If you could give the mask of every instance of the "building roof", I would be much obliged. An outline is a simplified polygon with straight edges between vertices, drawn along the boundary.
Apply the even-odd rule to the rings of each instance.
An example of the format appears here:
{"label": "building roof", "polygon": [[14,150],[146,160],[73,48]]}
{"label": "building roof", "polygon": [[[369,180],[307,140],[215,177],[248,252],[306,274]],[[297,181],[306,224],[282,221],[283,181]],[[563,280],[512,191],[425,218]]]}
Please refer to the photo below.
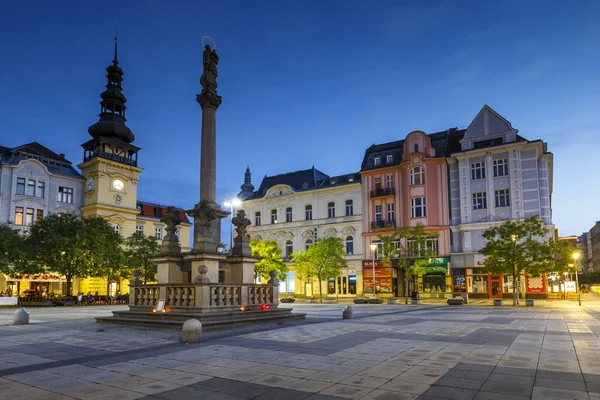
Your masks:
{"label": "building roof", "polygon": [[[380,144],[372,144],[366,151],[361,166],[361,171],[383,168],[400,164],[403,160],[402,156],[404,148],[404,139]],[[460,150],[460,141],[464,135],[465,130],[458,130],[456,127],[443,131],[426,135],[430,138],[431,144],[435,149],[435,157],[447,157],[453,152]],[[382,163],[376,166],[374,164],[374,160],[376,156],[382,157]],[[392,155],[392,161],[388,164],[386,155]]]}
{"label": "building roof", "polygon": [[[167,213],[167,208],[171,206],[160,204],[147,202],[137,200],[137,207],[140,212],[137,216],[142,216],[148,218],[159,220]],[[191,224],[185,212],[182,208],[174,207],[178,214],[181,219],[182,223]]]}
{"label": "building roof", "polygon": [[71,162],[64,157],[64,154],[58,154],[49,149],[37,142],[32,142],[12,148],[9,148],[4,146],[0,146],[0,164],[15,165],[19,164],[22,160],[35,159],[44,164],[50,173],[77,179],[83,179],[82,175],[73,167]]}
{"label": "building roof", "polygon": [[255,199],[264,197],[269,189],[277,185],[285,185],[289,186],[296,192],[327,188],[355,183],[360,183],[361,178],[359,173],[353,173],[332,177],[320,171],[313,166],[311,169],[302,170],[271,176],[265,176],[262,181],[259,188],[252,197],[247,198],[246,200]]}

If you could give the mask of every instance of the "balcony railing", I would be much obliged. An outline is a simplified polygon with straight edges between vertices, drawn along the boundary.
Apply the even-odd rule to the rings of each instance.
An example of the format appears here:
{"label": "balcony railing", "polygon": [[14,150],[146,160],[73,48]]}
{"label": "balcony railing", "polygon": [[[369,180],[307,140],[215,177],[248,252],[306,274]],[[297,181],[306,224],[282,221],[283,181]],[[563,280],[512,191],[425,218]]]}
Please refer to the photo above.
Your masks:
{"label": "balcony railing", "polygon": [[371,222],[371,229],[393,228],[395,228],[396,224],[395,220],[379,220]]}
{"label": "balcony railing", "polygon": [[370,194],[370,198],[386,196],[394,196],[395,192],[394,188],[379,188],[377,189],[371,190]]}

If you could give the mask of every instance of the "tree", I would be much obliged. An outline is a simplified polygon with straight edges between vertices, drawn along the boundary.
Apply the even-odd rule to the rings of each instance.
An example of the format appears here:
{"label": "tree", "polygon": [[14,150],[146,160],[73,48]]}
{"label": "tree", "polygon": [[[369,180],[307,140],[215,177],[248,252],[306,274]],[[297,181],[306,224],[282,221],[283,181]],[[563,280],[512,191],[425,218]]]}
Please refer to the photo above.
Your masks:
{"label": "tree", "polygon": [[151,260],[159,255],[160,247],[155,237],[151,236],[145,236],[140,233],[135,233],[125,240],[125,259],[127,268],[119,273],[125,278],[130,278],[134,269],[140,270],[140,278],[144,284],[151,282],[156,281],[156,264]]}
{"label": "tree", "polygon": [[545,256],[542,262],[542,266],[545,272],[550,273],[555,273],[558,277],[563,276],[564,273],[572,271],[573,263],[573,254],[576,250],[575,246],[570,242],[563,240],[558,240],[551,238],[548,243],[543,245],[542,250],[542,255]]}
{"label": "tree", "polygon": [[596,270],[589,271],[588,269],[583,275],[581,281],[582,284],[590,285],[595,284],[599,284],[600,282],[600,271]]}
{"label": "tree", "polygon": [[484,264],[487,271],[493,274],[504,274],[512,277],[513,287],[513,306],[518,304],[517,289],[519,276],[524,273],[537,277],[543,270],[544,266],[548,267],[550,255],[548,244],[540,241],[547,232],[542,220],[536,215],[523,220],[507,221],[501,224],[487,229],[482,235],[488,243],[478,252],[486,257]]}
{"label": "tree", "polygon": [[30,257],[28,243],[26,240],[26,236],[20,234],[19,230],[13,229],[9,224],[0,224],[0,271],[10,276],[20,273],[26,273],[27,268]]}
{"label": "tree", "polygon": [[270,279],[269,272],[274,269],[277,273],[277,279],[284,280],[287,276],[288,267],[282,258],[282,250],[278,248],[277,242],[268,240],[260,241],[256,239],[252,239],[250,242],[253,256],[261,257],[261,262],[255,263],[254,270],[255,281],[259,276],[266,280]]}
{"label": "tree", "polygon": [[83,219],[73,214],[51,214],[32,226],[28,240],[32,249],[34,262],[38,271],[51,271],[65,276],[67,283],[67,295],[71,295],[72,287],[72,281],[73,277],[85,278],[93,276],[102,276],[104,270],[114,259],[119,257],[121,238],[113,229],[106,219],[99,217],[91,217]]}
{"label": "tree", "polygon": [[423,225],[419,223],[414,227],[402,227],[395,230],[391,235],[378,236],[382,243],[382,247],[383,257],[381,258],[383,265],[390,265],[393,261],[403,271],[405,287],[405,304],[408,304],[408,289],[409,279],[424,273],[423,265],[426,265],[418,260],[424,260],[428,258],[437,257],[437,249],[431,245],[431,240],[438,237],[438,231],[426,231]]}
{"label": "tree", "polygon": [[306,250],[297,252],[292,254],[292,260],[295,264],[295,270],[299,277],[303,278],[317,276],[319,283],[319,294],[320,302],[323,303],[322,294],[322,281],[340,276],[342,267],[347,267],[343,243],[342,239],[333,237],[329,237],[318,241]]}

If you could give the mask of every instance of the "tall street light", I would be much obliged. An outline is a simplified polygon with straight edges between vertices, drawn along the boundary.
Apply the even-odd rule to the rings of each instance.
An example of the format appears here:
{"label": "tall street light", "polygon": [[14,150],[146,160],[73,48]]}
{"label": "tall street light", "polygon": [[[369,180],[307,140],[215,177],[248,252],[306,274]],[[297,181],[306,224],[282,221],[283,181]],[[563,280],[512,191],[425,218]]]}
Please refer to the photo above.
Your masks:
{"label": "tall street light", "polygon": [[233,234],[232,221],[234,213],[234,209],[239,206],[243,203],[237,198],[232,199],[232,200],[224,202],[224,206],[230,208],[230,222],[229,226],[230,230],[230,252],[232,252],[233,244]]}
{"label": "tall street light", "polygon": [[576,279],[576,289],[578,301],[579,306],[581,306],[581,301],[579,288],[578,279],[578,272],[577,261],[581,254],[582,253],[576,252],[571,256],[573,256],[575,269]]}
{"label": "tall street light", "polygon": [[373,243],[370,246],[372,257],[372,269],[373,289],[373,297],[376,297],[376,292],[375,273],[375,251],[377,248],[377,244]]}

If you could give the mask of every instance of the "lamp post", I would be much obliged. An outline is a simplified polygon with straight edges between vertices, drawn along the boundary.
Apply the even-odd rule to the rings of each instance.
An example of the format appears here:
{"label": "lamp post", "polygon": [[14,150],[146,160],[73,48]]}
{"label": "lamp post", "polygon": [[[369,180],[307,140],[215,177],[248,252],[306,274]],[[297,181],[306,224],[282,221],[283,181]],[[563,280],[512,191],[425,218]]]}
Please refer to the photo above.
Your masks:
{"label": "lamp post", "polygon": [[373,297],[376,297],[376,292],[375,273],[375,251],[377,247],[377,244],[372,243],[370,246],[372,257],[372,269],[373,289]]}
{"label": "lamp post", "polygon": [[230,252],[232,252],[233,244],[233,234],[232,221],[235,207],[239,207],[241,205],[241,201],[237,198],[232,199],[232,200],[224,202],[224,207],[229,207],[230,211],[230,222],[229,226],[230,230]]}
{"label": "lamp post", "polygon": [[581,254],[582,253],[576,252],[571,256],[573,256],[575,269],[576,279],[576,290],[578,301],[579,306],[581,306],[581,301],[579,287],[578,280],[578,276],[577,261]]}

